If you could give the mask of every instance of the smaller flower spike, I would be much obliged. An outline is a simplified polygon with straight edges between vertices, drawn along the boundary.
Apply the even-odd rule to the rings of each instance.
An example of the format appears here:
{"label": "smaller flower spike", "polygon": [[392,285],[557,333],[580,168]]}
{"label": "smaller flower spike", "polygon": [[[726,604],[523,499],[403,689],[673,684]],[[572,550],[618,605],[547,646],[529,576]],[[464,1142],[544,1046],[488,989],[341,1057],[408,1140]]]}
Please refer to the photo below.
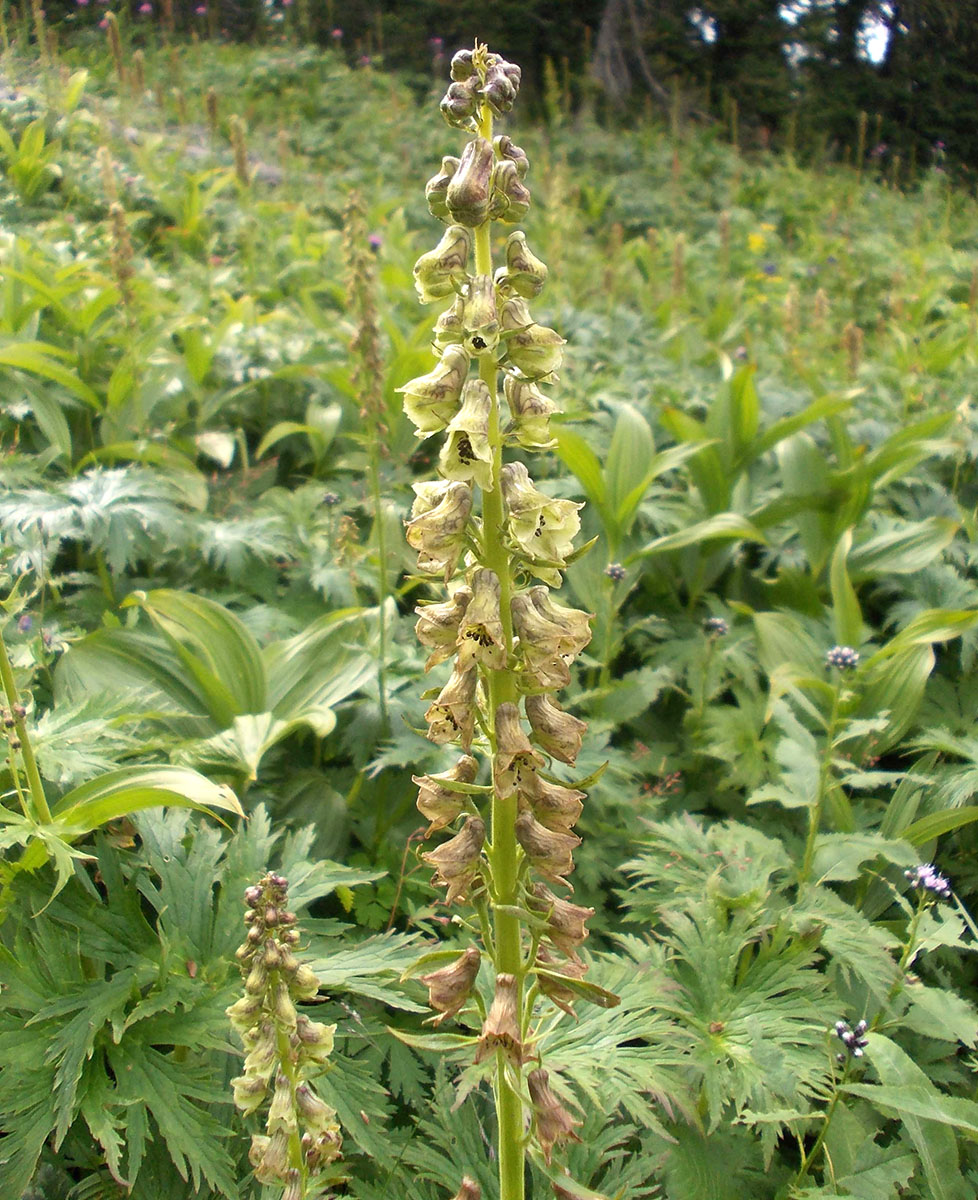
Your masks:
{"label": "smaller flower spike", "polygon": [[527,696],[525,702],[526,712],[535,738],[545,751],[561,761],[573,765],[581,748],[584,734],[587,728],[586,723],[567,713],[547,695]]}
{"label": "smaller flower spike", "polygon": [[459,1012],[468,998],[480,968],[481,956],[479,949],[470,946],[451,964],[434,972],[421,976],[421,981],[429,988],[429,1005],[440,1014],[431,1023],[436,1026]]}
{"label": "smaller flower spike", "polygon": [[457,664],[447,683],[425,713],[425,719],[429,724],[428,739],[439,745],[458,740],[464,750],[468,751],[474,733],[476,709],[475,696],[478,674],[476,670],[461,670]]}
{"label": "smaller flower spike", "polygon": [[563,878],[574,870],[572,852],[582,841],[576,835],[551,831],[537,821],[530,812],[524,811],[516,819],[516,836],[534,869],[552,882],[561,882],[570,887]]}
{"label": "smaller flower spike", "polygon": [[472,598],[472,590],[462,584],[447,601],[420,606],[414,609],[419,618],[415,628],[416,636],[421,644],[432,650],[425,664],[426,672],[455,654],[460,623]]}
{"label": "smaller flower spike", "polygon": [[502,973],[497,975],[494,998],[483,1025],[475,1058],[475,1063],[479,1063],[500,1049],[505,1056],[517,1068],[524,1062],[524,1050],[517,1001],[517,979],[512,974]]}
{"label": "smaller flower spike", "polygon": [[581,1141],[574,1131],[581,1123],[573,1119],[549,1087],[549,1073],[541,1068],[528,1073],[527,1083],[533,1108],[534,1131],[547,1164],[551,1163],[552,1149],[555,1144],[570,1140]]}
{"label": "smaller flower spike", "polygon": [[469,755],[462,755],[450,770],[438,774],[412,777],[412,782],[419,786],[419,792],[416,805],[420,813],[431,823],[424,836],[428,837],[433,832],[447,827],[460,816],[464,808],[464,795],[445,786],[445,782],[456,782],[473,783],[478,770],[478,762]]}
{"label": "smaller flower spike", "polygon": [[413,484],[416,497],[412,510],[412,518],[406,525],[406,537],[408,544],[418,551],[418,569],[430,574],[443,573],[446,580],[453,574],[464,546],[466,526],[472,505],[472,492],[466,484],[453,481],[432,481]]}
{"label": "smaller flower spike", "polygon": [[465,899],[472,890],[479,876],[481,852],[485,840],[486,826],[479,817],[469,815],[461,832],[432,851],[422,854],[422,859],[437,870],[433,882],[447,887],[446,903],[451,904]]}

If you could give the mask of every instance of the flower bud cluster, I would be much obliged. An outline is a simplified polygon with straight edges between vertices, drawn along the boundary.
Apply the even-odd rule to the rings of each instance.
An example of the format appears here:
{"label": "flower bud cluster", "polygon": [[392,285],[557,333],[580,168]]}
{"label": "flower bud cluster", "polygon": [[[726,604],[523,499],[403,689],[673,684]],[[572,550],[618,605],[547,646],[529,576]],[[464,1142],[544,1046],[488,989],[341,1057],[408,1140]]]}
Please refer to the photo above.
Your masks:
{"label": "flower bud cluster", "polygon": [[838,645],[831,648],[826,654],[826,665],[844,672],[851,671],[858,665],[860,657],[858,651],[851,647]]}
{"label": "flower bud cluster", "polygon": [[930,893],[940,899],[945,900],[950,898],[952,890],[949,880],[939,873],[931,863],[924,863],[905,871],[904,875],[913,887],[921,891]]}
{"label": "flower bud cluster", "polygon": [[279,874],[270,873],[245,891],[247,936],[236,953],[244,978],[244,996],[225,1011],[245,1046],[244,1074],[232,1080],[235,1105],[246,1114],[254,1113],[269,1099],[265,1133],[253,1136],[249,1156],[257,1181],[284,1185],[286,1196],[296,1193],[304,1175],[319,1173],[339,1157],[342,1141],[334,1110],[319,1098],[307,1077],[313,1069],[327,1062],[332,1050],[335,1026],[314,1022],[298,1010],[297,1003],[314,998],[320,987],[315,973],[294,954],[300,939],[295,914],[287,908],[288,881]]}
{"label": "flower bud cluster", "polygon": [[[491,116],[508,111],[519,87],[519,70],[479,46],[456,55],[442,111],[450,123],[474,134],[458,157],[446,157],[425,188],[430,212],[447,225],[438,245],[418,260],[413,276],[422,303],[449,301],[434,324],[435,368],[401,387],[405,411],[420,438],[442,433],[437,480],[418,482],[405,537],[418,554],[418,571],[444,579],[448,598],[418,606],[416,634],[428,653],[426,670],[451,662],[449,678],[431,697],[425,716],[431,742],[459,747],[455,763],[446,771],[416,777],[418,810],[442,841],[422,854],[449,905],[472,903],[484,916],[497,906],[522,913],[521,959],[495,962],[494,993],[486,1008],[474,1060],[519,1076],[534,1055],[522,987],[530,974],[538,991],[569,1012],[586,967],[577,954],[593,910],[573,904],[554,892],[570,887],[585,792],[550,775],[553,760],[573,767],[581,750],[586,724],[564,710],[554,695],[571,681],[571,666],[591,640],[590,614],[558,604],[551,595],[573,555],[581,505],[538,490],[523,462],[504,462],[504,447],[537,452],[553,446],[549,421],[557,406],[544,390],[561,365],[563,338],[533,319],[529,306],[546,284],[547,270],[518,229],[507,235],[502,266],[490,267],[490,222],[517,222],[529,208],[528,156],[506,136],[491,137]],[[474,945],[422,978],[438,1025],[463,1012],[476,985],[484,954]],[[553,1144],[573,1138],[575,1124],[549,1086],[545,1070],[529,1071],[521,1091],[530,1098],[534,1135],[548,1163]],[[496,857],[504,839],[512,847],[506,890],[501,892]],[[491,784],[477,785],[479,750],[491,756]]]}
{"label": "flower bud cluster", "polygon": [[[864,1050],[869,1041],[864,1036],[868,1029],[868,1025],[865,1020],[861,1020],[853,1027],[843,1020],[835,1022],[834,1031],[836,1035],[844,1043],[848,1056],[858,1058],[864,1056]],[[845,1061],[846,1055],[842,1054],[837,1056],[840,1063]]]}

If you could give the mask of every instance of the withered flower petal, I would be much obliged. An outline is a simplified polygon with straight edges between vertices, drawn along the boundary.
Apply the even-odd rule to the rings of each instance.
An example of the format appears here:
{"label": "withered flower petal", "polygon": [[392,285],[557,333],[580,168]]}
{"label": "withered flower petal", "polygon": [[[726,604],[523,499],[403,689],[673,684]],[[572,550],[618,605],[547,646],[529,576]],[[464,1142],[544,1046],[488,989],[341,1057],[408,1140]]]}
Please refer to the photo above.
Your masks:
{"label": "withered flower petal", "polygon": [[566,712],[548,695],[526,696],[526,713],[536,740],[546,752],[563,762],[573,764],[579,754],[587,727],[586,723]]}
{"label": "withered flower petal", "polygon": [[464,750],[469,749],[474,731],[476,711],[475,694],[478,676],[475,670],[462,671],[456,663],[451,676],[439,694],[426,711],[425,718],[429,725],[428,739],[437,744],[445,744],[457,739]]}
{"label": "withered flower petal", "polygon": [[546,1070],[538,1069],[528,1073],[527,1080],[533,1111],[535,1133],[546,1162],[550,1165],[553,1145],[570,1140],[581,1141],[574,1131],[582,1123],[573,1119],[549,1086],[549,1076]]}
{"label": "withered flower petal", "polygon": [[425,663],[425,672],[454,655],[459,627],[467,607],[472,598],[472,590],[463,584],[446,601],[418,606],[414,610],[419,619],[414,629],[420,643],[433,651]]}
{"label": "withered flower petal", "polygon": [[467,1000],[480,968],[481,954],[477,948],[470,946],[453,962],[447,966],[420,977],[429,990],[429,1005],[441,1014],[432,1022],[435,1026],[459,1012]]}
{"label": "withered flower petal", "polygon": [[479,1064],[496,1051],[500,1049],[513,1065],[519,1067],[524,1060],[524,1049],[517,1000],[518,985],[516,977],[506,973],[497,974],[494,998],[483,1025],[474,1061]]}
{"label": "withered flower petal", "polygon": [[444,772],[417,777],[412,777],[412,781],[420,787],[416,805],[419,811],[430,823],[425,836],[448,826],[460,815],[464,807],[464,795],[445,786],[439,781],[473,783],[478,770],[478,762],[470,755],[462,755],[452,768]]}
{"label": "withered flower petal", "polygon": [[446,902],[450,904],[465,899],[479,873],[481,850],[485,840],[486,826],[480,818],[474,815],[468,817],[460,833],[433,850],[422,854],[422,859],[437,870],[433,882],[447,887]]}
{"label": "withered flower petal", "polygon": [[557,832],[548,829],[537,821],[528,810],[518,815],[515,825],[517,838],[527,855],[533,868],[553,882],[565,883],[564,877],[574,870],[572,852],[581,843],[581,839],[573,834]]}

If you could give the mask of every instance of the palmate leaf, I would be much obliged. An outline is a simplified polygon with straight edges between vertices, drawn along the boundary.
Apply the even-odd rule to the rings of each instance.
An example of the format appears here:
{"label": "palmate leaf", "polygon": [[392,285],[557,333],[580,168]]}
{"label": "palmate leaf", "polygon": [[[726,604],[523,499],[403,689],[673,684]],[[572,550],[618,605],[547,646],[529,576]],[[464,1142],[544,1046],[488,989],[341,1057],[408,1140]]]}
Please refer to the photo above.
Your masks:
{"label": "palmate leaf", "polygon": [[[177,1063],[151,1046],[127,1043],[107,1048],[107,1058],[117,1083],[116,1099],[118,1103],[143,1109],[151,1115],[165,1141],[171,1158],[181,1177],[199,1188],[203,1178],[224,1196],[237,1196],[237,1186],[230,1157],[223,1143],[227,1140],[230,1128],[194,1100],[212,1103],[226,1102],[230,1109],[230,1099],[223,1087],[214,1085],[211,1074],[186,1062]],[[143,1151],[142,1137],[128,1142],[128,1173],[133,1177],[138,1171]]]}

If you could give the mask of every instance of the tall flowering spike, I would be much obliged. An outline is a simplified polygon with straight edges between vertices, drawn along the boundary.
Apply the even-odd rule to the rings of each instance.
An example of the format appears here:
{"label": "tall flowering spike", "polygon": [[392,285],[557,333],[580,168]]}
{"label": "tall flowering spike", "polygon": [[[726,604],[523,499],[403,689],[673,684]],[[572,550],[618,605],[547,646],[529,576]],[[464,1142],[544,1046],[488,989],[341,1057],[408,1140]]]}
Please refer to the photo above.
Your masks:
{"label": "tall flowering spike", "polygon": [[[244,996],[225,1011],[246,1048],[244,1074],[232,1080],[235,1105],[245,1114],[256,1113],[268,1100],[265,1133],[253,1136],[249,1156],[259,1182],[285,1185],[287,1196],[296,1176],[318,1175],[339,1157],[342,1141],[335,1111],[318,1096],[308,1078],[314,1068],[325,1064],[332,1050],[335,1027],[313,1022],[297,1010],[297,1003],[315,997],[320,985],[315,973],[296,958],[294,950],[300,939],[295,916],[287,907],[287,879],[271,872],[245,891],[247,936],[236,954],[244,979]],[[334,1177],[327,1173],[324,1184]]]}
{"label": "tall flowering spike", "polygon": [[[527,1068],[537,1014],[524,993],[528,975],[535,974],[537,1002],[570,1010],[573,986],[586,968],[577,955],[591,910],[557,899],[540,881],[566,886],[580,840],[572,831],[583,810],[584,792],[541,774],[549,756],[572,765],[581,748],[584,726],[549,697],[570,682],[572,662],[590,642],[589,614],[557,604],[549,596],[573,554],[582,505],[540,492],[523,462],[505,462],[506,447],[534,452],[553,446],[548,420],[557,407],[546,391],[561,364],[564,339],[534,318],[530,308],[547,283],[547,267],[530,249],[523,231],[508,232],[503,262],[492,262],[493,222],[519,222],[530,207],[527,154],[492,125],[513,106],[520,84],[520,69],[479,44],[455,54],[441,111],[450,125],[468,135],[456,154],[445,156],[424,189],[430,213],[446,225],[438,245],[419,259],[414,276],[421,302],[443,301],[431,338],[441,359],[433,370],[403,386],[405,412],[422,437],[442,433],[436,480],[419,481],[406,535],[422,572],[443,576],[451,597],[418,607],[417,633],[433,666],[453,658],[451,677],[426,710],[429,740],[457,751],[453,768],[417,777],[419,810],[429,823],[427,836],[450,827],[459,831],[422,855],[451,904],[473,903],[479,918],[459,927],[492,932],[444,967],[423,976],[437,1024],[460,1012],[478,981],[480,962],[489,958],[496,980],[493,995],[478,998],[485,1016],[475,1055],[491,1075],[497,1104],[499,1200],[523,1200],[527,1126],[548,1161],[555,1146],[574,1137],[574,1123],[548,1087],[546,1072]],[[492,788],[474,786],[480,753],[490,759]],[[477,1189],[466,1179],[456,1200],[477,1200]],[[542,584],[518,592],[527,573]]]}

